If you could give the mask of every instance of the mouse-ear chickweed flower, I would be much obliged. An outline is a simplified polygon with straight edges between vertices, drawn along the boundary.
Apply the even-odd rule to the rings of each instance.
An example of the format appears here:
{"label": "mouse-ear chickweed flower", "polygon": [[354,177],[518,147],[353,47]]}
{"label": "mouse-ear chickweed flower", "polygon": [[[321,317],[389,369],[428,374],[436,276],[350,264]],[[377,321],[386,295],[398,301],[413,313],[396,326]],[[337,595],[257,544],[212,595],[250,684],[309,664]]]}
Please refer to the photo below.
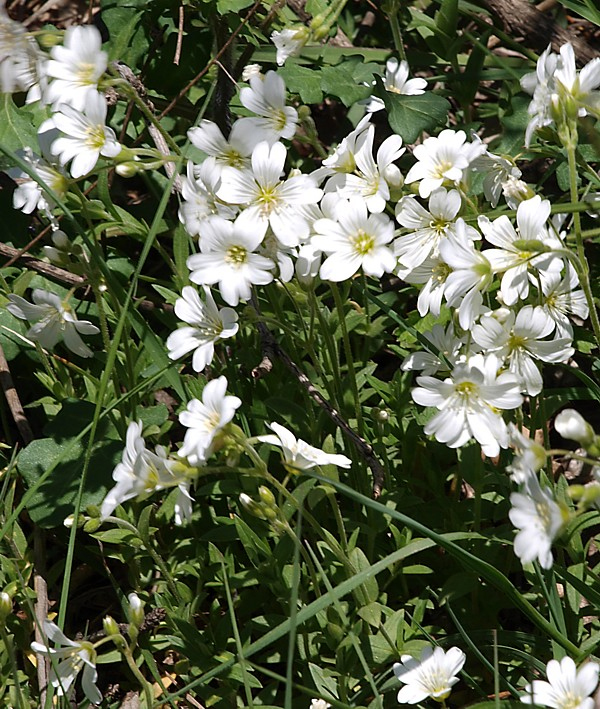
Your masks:
{"label": "mouse-ear chickweed flower", "polygon": [[450,695],[452,688],[460,679],[456,676],[461,670],[466,660],[466,654],[457,647],[452,647],[446,652],[439,647],[426,646],[422,652],[419,660],[409,655],[402,655],[400,663],[393,664],[393,670],[398,680],[404,684],[398,694],[397,699],[400,704],[418,704],[429,697],[441,703]]}
{"label": "mouse-ear chickweed flower", "polygon": [[595,705],[593,694],[597,686],[600,667],[597,662],[587,662],[578,671],[573,660],[566,655],[559,661],[553,659],[548,662],[546,672],[548,681],[535,680],[524,688],[525,694],[520,697],[521,702],[541,706],[546,706],[555,709],[592,709]]}
{"label": "mouse-ear chickweed flower", "polygon": [[79,672],[83,669],[82,678],[82,688],[87,699],[93,704],[99,704],[102,700],[102,695],[96,685],[97,678],[96,661],[96,651],[92,643],[85,640],[73,641],[66,637],[55,623],[45,620],[43,624],[44,633],[48,640],[58,644],[58,648],[51,648],[48,643],[31,642],[31,649],[37,653],[54,659],[58,662],[56,666],[52,664],[49,676],[49,682],[56,690],[58,696],[66,696],[74,682]]}
{"label": "mouse-ear chickweed flower", "polygon": [[78,319],[66,301],[62,301],[59,296],[41,289],[35,289],[32,293],[33,305],[20,296],[12,294],[8,296],[10,303],[5,307],[13,316],[36,323],[29,329],[26,336],[32,340],[39,342],[42,347],[52,349],[61,338],[69,350],[82,357],[93,357],[93,352],[83,342],[79,334],[99,334],[99,329],[88,321]]}

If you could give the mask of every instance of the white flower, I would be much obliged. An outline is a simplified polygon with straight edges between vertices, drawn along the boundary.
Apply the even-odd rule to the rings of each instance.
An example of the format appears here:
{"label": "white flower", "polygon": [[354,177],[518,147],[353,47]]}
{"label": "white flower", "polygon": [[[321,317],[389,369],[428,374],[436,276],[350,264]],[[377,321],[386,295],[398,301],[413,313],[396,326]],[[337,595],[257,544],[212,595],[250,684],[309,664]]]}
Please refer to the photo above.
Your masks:
{"label": "white flower", "polygon": [[[428,211],[412,196],[403,197],[396,205],[396,219],[400,225],[412,231],[399,237],[394,244],[394,251],[402,266],[412,270],[421,264],[427,257],[436,252],[440,242],[448,233],[454,229],[454,221],[461,207],[462,202],[460,194],[457,190],[447,191],[443,188],[439,188],[430,194]],[[467,227],[469,235],[473,238],[481,238],[475,229]]]}
{"label": "white flower", "polygon": [[542,340],[554,330],[554,322],[541,307],[525,306],[517,314],[512,310],[502,309],[503,317],[495,317],[498,311],[486,313],[472,329],[473,339],[487,352],[493,352],[503,359],[508,360],[509,370],[518,378],[523,391],[533,396],[539,394],[543,387],[542,376],[534,360],[549,362],[566,362],[574,353],[570,338],[562,338],[551,340]]}
{"label": "white flower", "polygon": [[175,302],[175,315],[190,326],[181,328],[171,334],[167,340],[168,356],[172,359],[178,359],[194,349],[192,365],[196,372],[202,371],[213,359],[215,342],[234,336],[238,330],[238,314],[231,308],[218,309],[210,290],[207,286],[203,286],[206,301],[202,301],[195,289],[190,286],[185,286],[182,291],[182,297]]}
{"label": "white flower", "polygon": [[419,293],[417,301],[417,310],[423,318],[429,311],[437,317],[440,313],[447,279],[453,270],[439,255],[426,259],[422,264],[407,272],[401,268],[397,269],[399,274],[406,282],[414,284],[424,284]]}
{"label": "white flower", "polygon": [[107,110],[107,106],[105,98],[97,92],[89,95],[86,101],[84,113],[66,104],[61,106],[59,111],[52,116],[53,125],[66,135],[53,141],[51,149],[53,154],[58,156],[62,166],[72,160],[70,171],[74,178],[82,177],[90,172],[95,166],[100,155],[107,157],[115,157],[121,150],[121,146],[117,141],[113,130],[105,125]]}
{"label": "white flower", "polygon": [[335,189],[342,198],[351,200],[357,197],[364,199],[370,212],[379,213],[383,212],[390,197],[390,186],[401,186],[402,178],[399,168],[393,164],[406,150],[402,146],[402,138],[397,135],[393,135],[386,139],[378,149],[376,162],[373,157],[373,143],[375,129],[373,125],[369,125],[366,131],[360,134],[356,144],[356,150],[353,157],[356,165],[356,174],[339,175],[328,182],[327,191]]}
{"label": "white flower", "polygon": [[211,285],[218,283],[222,297],[229,305],[236,306],[240,300],[246,301],[251,297],[251,285],[266,285],[272,281],[275,262],[255,252],[262,240],[262,234],[250,231],[241,224],[239,216],[234,224],[219,217],[213,217],[204,224],[200,245],[201,253],[190,256],[187,260],[187,266],[191,270],[190,281],[202,285]]}
{"label": "white flower", "polygon": [[525,687],[525,694],[520,697],[521,702],[545,706],[555,709],[592,709],[595,705],[593,694],[598,683],[598,677],[600,666],[595,662],[587,662],[578,671],[573,660],[566,655],[560,662],[553,659],[547,663],[546,674],[549,681],[535,680]]}
{"label": "white flower", "polygon": [[65,31],[64,46],[53,47],[51,51],[52,59],[46,62],[44,68],[45,74],[52,79],[47,88],[44,97],[47,102],[52,104],[55,109],[62,104],[68,104],[78,111],[84,111],[88,105],[89,99],[94,100],[98,95],[98,81],[106,70],[108,58],[106,53],[101,50],[102,40],[99,30],[92,25],[70,27]]}
{"label": "white flower", "polygon": [[203,464],[215,449],[217,435],[232,419],[236,410],[242,403],[238,397],[225,394],[227,387],[227,380],[225,376],[220,377],[207,383],[202,393],[202,401],[194,399],[189,402],[186,409],[179,416],[180,423],[189,429],[186,433],[183,444],[178,453],[180,457],[186,458],[191,465]]}
{"label": "white flower", "polygon": [[242,205],[245,207],[238,218],[238,223],[251,232],[264,237],[269,225],[283,246],[295,246],[309,238],[310,227],[301,209],[304,205],[316,204],[322,196],[322,190],[318,188],[309,176],[300,174],[293,175],[286,180],[281,180],[287,153],[285,146],[278,142],[271,146],[264,140],[253,149],[251,160],[253,168],[240,170],[230,167],[223,168],[222,183],[217,196],[226,203]]}
{"label": "white flower", "polygon": [[[475,171],[484,173],[484,179],[483,186],[485,198],[489,201],[492,207],[496,207],[501,194],[504,190],[504,186],[507,182],[517,180],[521,177],[521,171],[517,168],[512,159],[490,153],[486,148],[485,151],[474,160],[470,167]],[[474,133],[473,137],[474,143],[481,143],[485,147],[480,138]]]}
{"label": "white flower", "polygon": [[42,55],[37,44],[33,38],[20,23],[11,19],[7,13],[3,2],[0,6],[0,93],[11,93],[21,91],[29,91],[27,103],[39,99],[39,92],[37,66]]}
{"label": "white flower", "polygon": [[368,115],[362,118],[357,125],[338,145],[332,154],[323,161],[323,170],[324,174],[330,174],[331,172],[350,173],[356,169],[356,161],[355,154],[361,143],[359,140],[364,133],[370,126],[370,116]]}
{"label": "white flower", "polygon": [[101,506],[101,518],[104,519],[110,515],[118,505],[132,498],[143,498],[155,491],[184,484],[188,481],[187,475],[188,469],[183,466],[178,459],[169,458],[166,450],[161,446],[157,446],[154,453],[147,449],[142,434],[142,421],[130,422],[127,430],[126,443],[121,462],[116,466],[113,472],[113,480],[117,483],[107,494]]}
{"label": "white flower", "polygon": [[414,148],[413,155],[418,161],[409,171],[404,181],[408,184],[420,180],[419,193],[421,197],[428,198],[432,191],[440,187],[447,181],[457,186],[462,181],[464,172],[475,158],[485,150],[484,145],[465,143],[466,135],[464,131],[454,131],[450,129],[445,129],[436,137],[426,138],[421,145]]}
{"label": "white flower", "polygon": [[[393,93],[405,95],[422,95],[427,87],[427,81],[422,78],[418,78],[408,79],[409,73],[409,65],[405,60],[399,61],[393,57],[387,60],[383,83],[386,90]],[[374,112],[382,109],[386,106],[379,97],[371,96],[368,101],[365,109],[369,112]]]}
{"label": "white flower", "polygon": [[330,709],[331,705],[329,703],[322,699],[312,699],[309,709]]}
{"label": "white flower", "polygon": [[217,215],[225,219],[234,219],[237,213],[237,208],[221,203],[215,195],[221,184],[221,170],[214,157],[208,157],[198,168],[190,161],[187,166],[187,176],[182,178],[182,201],[178,213],[179,219],[184,225],[187,232],[192,236],[199,236],[207,218]]}
{"label": "white flower", "polygon": [[567,263],[567,272],[564,277],[557,271],[543,271],[539,273],[542,287],[541,301],[543,309],[555,323],[558,337],[573,337],[573,328],[568,316],[572,314],[584,320],[589,316],[589,308],[584,293],[581,289],[575,290],[580,283],[575,270],[571,265]]}
{"label": "white flower", "polygon": [[394,229],[392,221],[384,214],[368,214],[366,203],[358,198],[347,203],[343,202],[336,212],[337,219],[320,219],[312,226],[317,233],[311,240],[312,244],[328,255],[320,270],[320,277],[325,280],[342,281],[352,277],[361,267],[365,274],[380,277],[385,272],[390,272],[396,267],[396,260],[391,249],[388,245],[394,237]]}
{"label": "white flower", "polygon": [[273,431],[275,435],[270,434],[259,436],[257,440],[280,447],[283,453],[285,467],[294,472],[310,469],[316,466],[332,464],[345,468],[351,467],[352,461],[342,454],[327,454],[322,450],[314,447],[302,440],[296,438],[290,430],[277,423],[271,423],[267,426]]}
{"label": "white flower", "polygon": [[83,669],[82,680],[82,688],[88,700],[93,704],[99,704],[102,700],[102,693],[97,689],[96,651],[92,643],[84,640],[78,641],[73,641],[67,638],[56,624],[44,619],[43,626],[46,637],[59,645],[59,648],[50,648],[48,644],[32,642],[30,647],[34,652],[45,655],[58,661],[58,666],[52,665],[49,676],[49,682],[56,690],[58,696],[66,696],[75,680],[78,673]]}
{"label": "white flower", "polygon": [[525,480],[522,492],[511,494],[510,499],[512,507],[509,513],[510,520],[519,530],[514,540],[514,551],[523,564],[534,561],[537,557],[542,568],[549,569],[553,563],[551,548],[553,540],[557,537],[564,523],[562,512],[548,488],[542,489],[535,475],[528,475]]}
{"label": "white flower", "polygon": [[253,149],[257,144],[256,136],[246,128],[238,121],[233,123],[228,139],[225,139],[216,123],[206,119],[202,119],[197,127],[188,130],[187,135],[194,146],[208,155],[214,157],[218,165],[227,165],[238,168],[247,167],[250,163],[250,156]]}
{"label": "white flower", "polygon": [[[487,249],[484,254],[490,262],[494,271],[498,273],[503,273],[500,290],[503,302],[507,305],[513,305],[520,299],[525,299],[529,292],[529,268],[552,271],[561,270],[563,262],[552,253],[540,253],[540,248],[561,248],[562,244],[558,238],[550,236],[545,226],[551,207],[548,200],[543,200],[537,195],[518,206],[516,219],[518,227],[517,232],[506,215],[501,216],[493,222],[483,215],[478,218],[478,223],[487,240],[497,248]],[[531,247],[526,243],[531,241]]]}
{"label": "white flower", "polygon": [[302,26],[297,28],[287,28],[280,31],[275,31],[271,34],[271,38],[277,50],[276,55],[277,64],[280,66],[284,65],[288,57],[298,55],[310,37],[310,30],[306,27]]}
{"label": "white flower", "polygon": [[239,119],[240,123],[248,133],[255,136],[256,142],[267,141],[272,144],[282,139],[291,139],[295,134],[298,117],[296,110],[292,107],[286,106],[286,87],[283,79],[274,71],[268,71],[265,76],[259,75],[254,75],[249,78],[250,87],[243,88],[240,92],[240,100],[243,106],[259,116]]}
{"label": "white flower", "polygon": [[575,441],[586,447],[592,443],[595,438],[595,433],[591,425],[576,410],[568,408],[561,411],[556,417],[554,423],[555,430],[564,438]]}
{"label": "white flower", "polygon": [[600,85],[600,58],[596,57],[583,67],[579,73],[576,71],[575,56],[573,48],[569,42],[560,47],[560,58],[554,74],[555,88],[555,93],[552,98],[553,102],[561,110],[568,113],[568,108],[564,104],[574,100],[577,110],[577,116],[582,117],[587,115],[589,110],[595,112],[600,106],[600,93],[596,91]]}
{"label": "white flower", "polygon": [[79,321],[67,303],[62,301],[59,296],[41,289],[35,289],[32,293],[33,305],[20,296],[12,294],[8,296],[10,303],[5,307],[13,316],[36,323],[27,331],[27,337],[40,343],[43,348],[52,349],[61,338],[69,350],[82,357],[92,357],[93,353],[83,342],[78,333],[89,335],[98,333],[99,329],[88,321]]}
{"label": "white flower", "polygon": [[403,655],[400,663],[394,663],[393,669],[397,679],[405,685],[400,690],[397,697],[398,702],[402,704],[417,704],[430,697],[437,701],[442,702],[450,695],[452,688],[460,679],[456,676],[461,670],[466,660],[466,654],[457,647],[452,647],[446,652],[440,647],[425,646],[421,654],[420,661],[409,655]]}
{"label": "white flower", "polygon": [[[448,369],[448,365],[453,368],[458,362],[466,341],[466,337],[459,337],[455,334],[453,322],[450,322],[445,330],[442,324],[435,324],[431,330],[423,333],[425,338],[432,344],[431,350],[414,352],[405,358],[401,366],[403,371],[416,370],[421,370],[424,376],[432,376],[442,369]],[[443,357],[445,361],[440,358]]]}
{"label": "white flower", "polygon": [[526,479],[539,471],[546,464],[546,452],[543,446],[536,442],[534,439],[525,437],[512,422],[508,424],[509,441],[511,446],[516,449],[516,453],[511,464],[506,469],[510,474],[513,481],[519,484],[524,483]]}
{"label": "white flower", "polygon": [[479,353],[456,365],[451,375],[443,381],[427,376],[417,377],[418,387],[411,390],[412,398],[420,405],[437,408],[439,412],[425,426],[424,433],[435,435],[436,439],[451,448],[461,447],[474,438],[480,443],[484,454],[492,458],[499,454],[500,447],[506,448],[508,444],[506,425],[501,416],[501,410],[517,408],[522,402],[517,380],[512,374],[505,372],[498,375],[498,359],[493,355],[484,356]]}
{"label": "white flower", "polygon": [[455,223],[454,229],[439,245],[440,256],[453,271],[445,278],[444,295],[450,307],[458,307],[459,323],[464,330],[469,330],[483,311],[483,298],[482,293],[488,289],[493,279],[491,266],[485,254],[475,249],[463,219],[459,218]]}
{"label": "white flower", "polygon": [[551,124],[553,120],[550,111],[552,104],[552,96],[554,89],[554,74],[557,66],[558,56],[552,53],[549,45],[539,58],[536,67],[536,72],[528,74],[522,77],[521,84],[522,89],[534,96],[528,108],[528,113],[531,117],[525,132],[525,145],[529,147],[533,134],[537,129]]}

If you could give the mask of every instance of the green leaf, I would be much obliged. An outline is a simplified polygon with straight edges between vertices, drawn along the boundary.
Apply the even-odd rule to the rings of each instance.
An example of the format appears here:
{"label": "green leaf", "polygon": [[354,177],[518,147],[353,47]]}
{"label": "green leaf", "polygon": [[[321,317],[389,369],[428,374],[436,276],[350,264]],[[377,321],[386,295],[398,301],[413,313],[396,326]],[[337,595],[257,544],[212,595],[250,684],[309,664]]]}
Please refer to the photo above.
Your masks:
{"label": "green leaf", "polygon": [[321,72],[321,88],[327,93],[340,99],[346,106],[350,106],[360,100],[368,97],[371,92],[371,88],[367,86],[361,86],[357,84],[352,71],[352,66],[348,61],[336,67],[324,67]]}
{"label": "green leaf", "polygon": [[321,73],[288,61],[285,66],[278,70],[278,74],[282,76],[289,91],[299,94],[302,101],[307,104],[314,104],[321,103],[323,99],[323,94],[321,88]]}
{"label": "green leaf", "polygon": [[423,131],[430,131],[437,126],[445,123],[450,107],[449,102],[444,98],[431,92],[420,95],[407,96],[386,91],[383,87],[381,80],[377,79],[377,85],[380,90],[376,93],[384,101],[388,115],[388,120],[393,130],[403,138],[404,143],[413,143]]}
{"label": "green leaf", "polygon": [[219,14],[223,15],[229,13],[236,13],[239,11],[248,7],[252,4],[253,0],[217,0],[217,9]]}
{"label": "green leaf", "polygon": [[[46,111],[38,104],[28,105],[21,107],[17,107],[13,100],[12,95],[4,92],[0,97],[0,113],[2,117],[0,124],[0,145],[11,151],[18,151],[27,146],[32,148],[34,152],[38,150],[37,129],[46,116]],[[0,160],[0,168],[8,167],[12,164],[5,155]]]}
{"label": "green leaf", "polygon": [[[364,552],[359,547],[355,547],[349,554],[349,559],[351,563],[358,572],[367,571],[372,567]],[[363,588],[370,604],[378,600],[379,590],[377,580],[374,575],[367,575],[363,584]]]}
{"label": "green leaf", "polygon": [[454,38],[456,34],[458,18],[458,0],[442,0],[440,8],[435,16],[436,26],[438,30],[449,38]]}
{"label": "green leaf", "polygon": [[[59,441],[49,438],[32,441],[21,453],[17,462],[18,468],[28,487],[36,490],[28,501],[27,508],[33,522],[44,528],[50,528],[62,525],[66,517],[72,514],[81,479],[85,454],[84,442],[69,438]],[[91,504],[99,506],[112,484],[112,472],[122,453],[122,443],[117,441],[103,440],[93,445],[90,464],[91,475],[87,476],[81,503],[82,509]],[[40,478],[51,466],[55,466],[48,476],[39,484]]]}
{"label": "green leaf", "polygon": [[600,26],[600,11],[596,0],[561,0],[562,5],[579,14],[583,17],[597,25]]}

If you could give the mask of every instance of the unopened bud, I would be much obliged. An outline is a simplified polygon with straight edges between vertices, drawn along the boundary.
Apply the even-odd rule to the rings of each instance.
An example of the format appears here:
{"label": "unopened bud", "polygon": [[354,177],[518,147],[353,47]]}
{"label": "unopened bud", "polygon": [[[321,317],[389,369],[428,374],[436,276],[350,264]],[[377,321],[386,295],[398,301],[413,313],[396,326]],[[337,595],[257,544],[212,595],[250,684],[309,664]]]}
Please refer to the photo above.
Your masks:
{"label": "unopened bud", "polygon": [[259,488],[259,495],[261,499],[264,503],[270,507],[275,508],[276,506],[276,501],[274,496],[271,490],[266,487],[261,485]]}
{"label": "unopened bud", "polygon": [[119,627],[115,620],[110,616],[106,616],[103,620],[103,629],[107,636],[120,635]]}
{"label": "unopened bud", "polygon": [[539,240],[518,239],[513,242],[513,247],[519,251],[528,252],[535,252],[544,253],[552,250],[550,247]]}
{"label": "unopened bud", "polygon": [[132,624],[139,628],[143,622],[145,617],[144,612],[144,605],[136,593],[131,593],[128,595],[129,605],[129,619]]}
{"label": "unopened bud", "polygon": [[0,622],[4,622],[8,615],[12,614],[12,608],[13,604],[12,602],[12,598],[7,592],[3,591],[4,592],[0,592]]}
{"label": "unopened bud", "polygon": [[86,522],[86,518],[83,514],[79,514],[76,522],[73,513],[64,519],[63,524],[65,527],[70,528],[76,523],[76,527],[79,528],[83,527]]}
{"label": "unopened bud", "polygon": [[115,170],[120,177],[126,178],[130,178],[135,176],[139,171],[139,167],[136,163],[132,162],[123,162],[125,163],[120,163],[115,166]]}
{"label": "unopened bud", "polygon": [[596,437],[593,429],[590,424],[585,421],[579,412],[573,409],[565,409],[557,415],[555,422],[555,430],[564,438],[578,442],[586,449],[593,444]]}
{"label": "unopened bud", "polygon": [[260,519],[267,519],[263,511],[262,506],[245,493],[241,493],[239,497],[239,501],[247,512],[256,517]]}
{"label": "unopened bud", "polygon": [[91,504],[86,507],[86,514],[91,518],[100,518],[101,514],[100,507],[96,505],[92,504]]}
{"label": "unopened bud", "polygon": [[93,533],[97,531],[100,527],[102,523],[100,519],[89,519],[83,526],[83,531],[87,533]]}

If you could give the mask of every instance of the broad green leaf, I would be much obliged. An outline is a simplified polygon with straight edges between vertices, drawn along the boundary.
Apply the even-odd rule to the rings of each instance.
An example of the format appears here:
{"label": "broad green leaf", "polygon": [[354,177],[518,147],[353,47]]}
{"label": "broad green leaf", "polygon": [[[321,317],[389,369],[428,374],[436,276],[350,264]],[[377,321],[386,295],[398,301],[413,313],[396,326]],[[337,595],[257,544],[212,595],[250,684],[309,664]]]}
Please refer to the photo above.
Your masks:
{"label": "broad green leaf", "polygon": [[[33,441],[21,453],[16,464],[29,489],[38,486],[26,505],[33,522],[44,528],[50,528],[62,525],[66,517],[73,513],[83,469],[85,447],[83,441],[76,441],[72,438],[63,438],[59,443],[56,439],[46,438]],[[93,445],[90,462],[90,470],[94,473],[87,477],[81,500],[82,509],[91,504],[99,506],[112,484],[112,472],[120,458],[123,446],[121,442],[105,440]],[[42,483],[37,485],[41,477],[52,465],[54,468]],[[64,453],[70,445],[72,449]]]}
{"label": "broad green leaf", "polygon": [[442,0],[441,5],[435,16],[436,25],[437,29],[447,37],[452,38],[456,37],[456,33],[458,18],[458,0]]}
{"label": "broad green leaf", "polygon": [[388,115],[389,124],[395,132],[402,137],[405,144],[414,143],[423,131],[429,131],[445,123],[450,109],[450,103],[444,98],[431,92],[420,95],[407,96],[386,91],[378,79],[377,84],[381,87],[377,94],[384,101]]}
{"label": "broad green leaf", "polygon": [[[34,152],[38,151],[37,129],[46,117],[46,113],[39,103],[20,107],[16,106],[11,94],[4,93],[0,95],[0,114],[3,118],[0,122],[0,145],[11,151],[23,150],[24,147],[30,147]],[[12,163],[4,154],[0,159],[0,168],[10,167]]]}
{"label": "broad green leaf", "polygon": [[217,9],[219,14],[223,15],[229,13],[236,13],[243,9],[247,8],[252,4],[253,0],[217,0]]}
{"label": "broad green leaf", "polygon": [[600,26],[600,9],[597,3],[597,0],[560,0],[560,4],[579,14],[583,17],[597,25]]}
{"label": "broad green leaf", "polygon": [[315,71],[291,62],[287,62],[285,66],[278,70],[278,72],[284,80],[288,89],[292,92],[299,94],[302,101],[307,104],[314,104],[322,102],[323,98],[323,93],[321,89],[321,76],[319,71]]}
{"label": "broad green leaf", "polygon": [[324,67],[321,72],[321,88],[327,93],[340,99],[346,106],[350,106],[360,100],[368,97],[371,92],[371,88],[367,86],[362,86],[357,84],[352,71],[352,65],[348,66],[347,61],[342,64],[334,67]]}

